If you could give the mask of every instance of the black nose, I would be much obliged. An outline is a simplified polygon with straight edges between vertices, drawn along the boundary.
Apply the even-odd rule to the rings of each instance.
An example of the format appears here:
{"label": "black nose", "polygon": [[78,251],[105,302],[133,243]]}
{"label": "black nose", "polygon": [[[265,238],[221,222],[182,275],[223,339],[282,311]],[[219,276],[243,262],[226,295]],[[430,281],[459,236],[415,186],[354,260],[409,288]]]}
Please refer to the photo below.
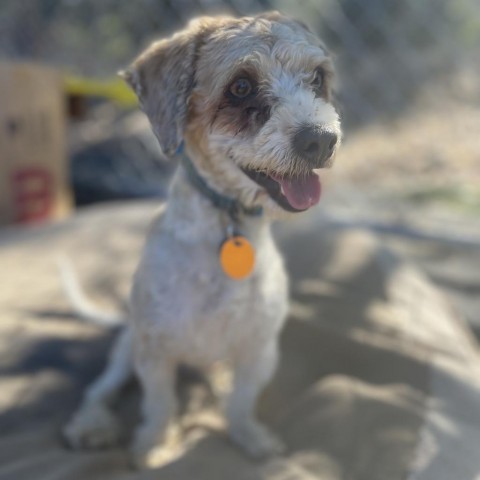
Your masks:
{"label": "black nose", "polygon": [[296,153],[310,162],[314,168],[321,168],[331,156],[337,142],[337,135],[333,132],[327,129],[320,128],[313,126],[304,126],[295,133],[293,140],[293,148]]}

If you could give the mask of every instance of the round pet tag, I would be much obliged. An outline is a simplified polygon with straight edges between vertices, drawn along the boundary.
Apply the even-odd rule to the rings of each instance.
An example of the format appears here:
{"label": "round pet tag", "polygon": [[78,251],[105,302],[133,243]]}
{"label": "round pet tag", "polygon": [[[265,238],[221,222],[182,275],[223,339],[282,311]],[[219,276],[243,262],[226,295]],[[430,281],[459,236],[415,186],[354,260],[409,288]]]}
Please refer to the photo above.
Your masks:
{"label": "round pet tag", "polygon": [[225,240],[220,249],[220,263],[225,274],[231,278],[239,280],[245,278],[252,273],[255,263],[255,250],[249,241],[244,236],[236,235]]}

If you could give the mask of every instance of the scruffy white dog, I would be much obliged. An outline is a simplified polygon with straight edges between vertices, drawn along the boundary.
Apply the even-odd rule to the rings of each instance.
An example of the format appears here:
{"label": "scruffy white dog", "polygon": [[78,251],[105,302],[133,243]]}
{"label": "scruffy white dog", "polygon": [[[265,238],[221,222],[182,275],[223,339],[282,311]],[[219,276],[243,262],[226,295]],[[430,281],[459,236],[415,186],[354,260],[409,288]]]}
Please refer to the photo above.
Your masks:
{"label": "scruffy white dog", "polygon": [[136,466],[148,466],[154,450],[160,444],[169,420],[175,412],[174,373],[179,362],[206,369],[217,361],[227,362],[233,373],[233,389],[227,403],[226,416],[231,439],[254,458],[279,453],[282,445],[254,418],[256,400],[277,366],[279,333],[287,315],[288,287],[282,260],[272,239],[270,223],[287,212],[302,212],[320,201],[320,180],[314,169],[330,166],[340,141],[340,119],[331,102],[332,65],[324,45],[302,24],[274,12],[246,18],[208,17],[195,20],[173,37],[153,43],[123,75],[136,92],[165,154],[181,160],[172,185],[166,210],[154,221],[134,280],[131,298],[131,318],[118,339],[105,372],[88,390],[79,409],[65,429],[65,437],[74,448],[102,448],[118,442],[119,427],[107,404],[133,372],[137,375],[143,390],[143,422],[136,431],[131,449]]}

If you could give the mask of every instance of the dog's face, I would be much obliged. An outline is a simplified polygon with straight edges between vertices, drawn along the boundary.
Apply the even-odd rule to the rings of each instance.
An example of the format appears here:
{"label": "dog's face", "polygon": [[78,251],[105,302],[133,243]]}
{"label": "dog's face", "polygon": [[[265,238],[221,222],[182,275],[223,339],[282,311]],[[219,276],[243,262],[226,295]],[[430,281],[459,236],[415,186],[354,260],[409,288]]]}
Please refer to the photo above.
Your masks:
{"label": "dog's face", "polygon": [[320,180],[314,170],[331,165],[341,137],[339,117],[331,102],[332,65],[324,47],[316,37],[301,24],[274,12],[251,18],[202,18],[191,23],[188,28],[169,39],[156,43],[138,58],[127,74],[127,78],[136,91],[165,153],[172,156],[184,138],[189,152],[199,171],[214,187],[241,200],[246,206],[261,205],[271,214],[281,211],[302,212],[317,203],[320,196]]}

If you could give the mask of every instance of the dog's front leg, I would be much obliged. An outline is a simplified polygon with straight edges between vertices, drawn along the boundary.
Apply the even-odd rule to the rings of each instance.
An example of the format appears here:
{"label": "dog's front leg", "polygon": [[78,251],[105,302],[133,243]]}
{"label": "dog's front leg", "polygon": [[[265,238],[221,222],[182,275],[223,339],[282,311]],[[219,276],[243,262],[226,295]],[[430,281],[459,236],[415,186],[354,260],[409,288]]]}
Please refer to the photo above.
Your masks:
{"label": "dog's front leg", "polygon": [[234,388],[228,401],[226,414],[229,426],[229,432],[231,439],[249,455],[255,458],[263,458],[281,453],[284,449],[282,443],[276,438],[261,424],[255,418],[255,410],[257,398],[265,386],[270,380],[276,368],[278,359],[278,348],[276,339],[265,345],[260,346],[256,349],[249,348],[241,357],[236,359],[233,366],[234,382]]}
{"label": "dog's front leg", "polygon": [[170,419],[175,411],[174,375],[175,369],[174,363],[158,353],[158,344],[153,352],[150,346],[142,345],[141,350],[135,355],[135,369],[142,388],[142,406],[143,422],[136,430],[131,448],[132,462],[135,468],[155,467],[157,454],[161,454],[161,444]]}

